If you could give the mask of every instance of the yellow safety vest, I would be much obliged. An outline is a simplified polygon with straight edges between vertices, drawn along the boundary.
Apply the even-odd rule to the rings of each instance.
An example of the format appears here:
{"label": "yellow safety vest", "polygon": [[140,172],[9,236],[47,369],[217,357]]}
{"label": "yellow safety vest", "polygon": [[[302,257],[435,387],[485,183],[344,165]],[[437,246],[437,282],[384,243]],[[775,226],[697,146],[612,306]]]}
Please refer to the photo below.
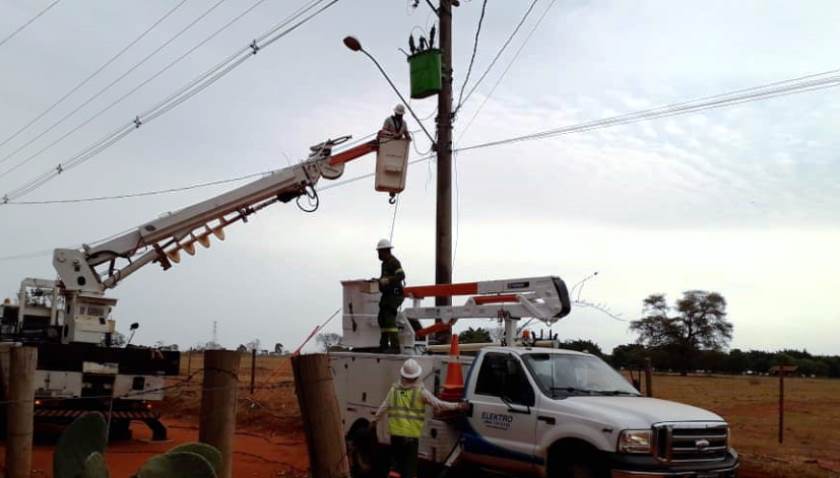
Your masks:
{"label": "yellow safety vest", "polygon": [[403,388],[397,385],[393,385],[389,392],[388,421],[390,434],[404,437],[419,438],[422,434],[425,415],[425,404],[422,399],[422,389],[419,387]]}

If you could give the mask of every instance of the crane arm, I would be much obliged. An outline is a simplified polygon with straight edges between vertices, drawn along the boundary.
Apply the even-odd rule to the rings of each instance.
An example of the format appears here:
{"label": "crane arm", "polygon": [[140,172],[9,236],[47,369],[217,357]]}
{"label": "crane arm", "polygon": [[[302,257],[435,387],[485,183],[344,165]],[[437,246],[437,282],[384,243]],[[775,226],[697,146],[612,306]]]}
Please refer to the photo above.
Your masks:
{"label": "crane arm", "polygon": [[[58,249],[54,251],[53,264],[64,287],[67,291],[98,293],[115,286],[129,275],[150,263],[157,262],[166,270],[180,260],[180,250],[192,255],[195,251],[195,242],[208,247],[211,235],[223,240],[225,227],[240,220],[247,221],[247,217],[261,209],[277,202],[287,202],[305,195],[315,197],[314,188],[321,178],[336,179],[343,174],[344,164],[379,149],[377,139],[332,155],[332,148],[348,140],[349,135],[336,139],[332,139],[311,147],[309,158],[299,164],[274,171],[255,181],[161,217],[93,247],[83,246],[82,250],[72,249]],[[125,260],[129,263],[119,269],[117,260]],[[98,272],[96,267],[106,265],[108,269]]]}

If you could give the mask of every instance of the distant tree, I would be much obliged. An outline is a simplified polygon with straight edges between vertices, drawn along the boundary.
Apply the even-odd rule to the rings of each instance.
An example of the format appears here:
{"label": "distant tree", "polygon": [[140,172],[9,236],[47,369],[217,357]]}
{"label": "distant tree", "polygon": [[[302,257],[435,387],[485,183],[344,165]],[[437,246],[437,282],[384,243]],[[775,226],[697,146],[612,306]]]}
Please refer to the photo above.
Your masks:
{"label": "distant tree", "polygon": [[321,345],[324,351],[329,351],[331,347],[339,344],[341,340],[341,335],[334,333],[319,333],[316,338],[316,342]]}
{"label": "distant tree", "polygon": [[643,301],[643,317],[631,323],[630,329],[639,334],[638,343],[654,348],[669,350],[683,373],[695,367],[700,351],[705,350],[719,351],[727,346],[732,336],[733,326],[726,318],[726,301],[720,293],[694,290],[684,292],[683,297],[677,301],[674,307],[669,306],[663,294],[652,294]]}
{"label": "distant tree", "polygon": [[458,337],[459,338],[459,342],[464,344],[471,343],[485,343],[492,342],[491,334],[487,329],[481,328],[477,328],[469,327],[468,329],[460,333]]}
{"label": "distant tree", "polygon": [[599,345],[590,340],[579,339],[575,340],[565,341],[560,343],[560,348],[572,350],[589,353],[603,358],[604,355]]}
{"label": "distant tree", "polygon": [[644,346],[639,344],[626,344],[624,345],[619,345],[613,349],[611,357],[611,363],[614,367],[621,368],[632,368],[636,369],[644,366],[644,362],[645,358],[648,354]]}
{"label": "distant tree", "polygon": [[744,352],[739,349],[732,349],[724,361],[723,370],[729,373],[740,374],[750,370],[748,357]]}
{"label": "distant tree", "polygon": [[282,343],[276,343],[274,347],[274,353],[278,355],[283,355],[284,353],[284,347]]}

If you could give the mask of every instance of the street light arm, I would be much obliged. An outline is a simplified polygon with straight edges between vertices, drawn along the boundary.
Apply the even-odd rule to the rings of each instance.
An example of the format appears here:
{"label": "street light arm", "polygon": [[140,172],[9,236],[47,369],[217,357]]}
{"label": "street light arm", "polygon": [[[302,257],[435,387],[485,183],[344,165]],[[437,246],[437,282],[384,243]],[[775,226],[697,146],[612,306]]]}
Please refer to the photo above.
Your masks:
{"label": "street light arm", "polygon": [[432,137],[416,114],[391,80],[387,74],[375,58],[361,47],[359,51],[364,53],[367,57],[371,59],[388,82],[391,87],[411,114],[431,142],[433,146],[436,145],[436,140]]}

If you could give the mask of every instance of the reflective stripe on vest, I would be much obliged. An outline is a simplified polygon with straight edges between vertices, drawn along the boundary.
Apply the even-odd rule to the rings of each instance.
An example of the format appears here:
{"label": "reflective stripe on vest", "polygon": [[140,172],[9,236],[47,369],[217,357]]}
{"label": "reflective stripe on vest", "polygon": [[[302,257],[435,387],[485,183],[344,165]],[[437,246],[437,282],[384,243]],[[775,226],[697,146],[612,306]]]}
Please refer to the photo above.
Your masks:
{"label": "reflective stripe on vest", "polygon": [[416,438],[421,437],[424,423],[425,413],[425,405],[422,399],[422,393],[420,387],[414,387],[406,389],[394,385],[389,392],[390,400],[388,411],[388,415],[389,431],[391,435]]}

